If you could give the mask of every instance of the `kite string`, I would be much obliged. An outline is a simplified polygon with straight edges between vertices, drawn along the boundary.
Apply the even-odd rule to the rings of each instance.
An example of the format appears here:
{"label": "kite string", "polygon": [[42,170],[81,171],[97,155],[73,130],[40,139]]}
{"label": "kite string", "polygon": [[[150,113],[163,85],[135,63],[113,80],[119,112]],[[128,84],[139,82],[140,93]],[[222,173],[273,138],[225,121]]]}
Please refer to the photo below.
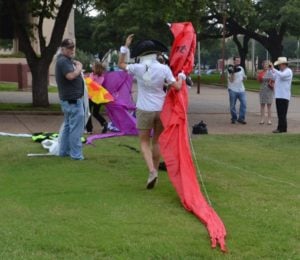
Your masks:
{"label": "kite string", "polygon": [[[186,126],[188,135],[193,158],[196,165],[196,168],[197,174],[200,180],[202,188],[203,188],[206,198],[210,206],[211,205],[212,207],[212,204],[207,191],[206,186],[204,182],[203,177],[200,170],[198,162],[195,151],[192,141],[191,136],[189,130],[188,117],[187,112],[184,105],[183,105],[184,114],[185,114],[187,119],[187,123]],[[183,104],[184,104],[183,99],[181,91],[180,93],[178,93],[180,97],[182,105]],[[186,88],[186,85],[185,86]]]}

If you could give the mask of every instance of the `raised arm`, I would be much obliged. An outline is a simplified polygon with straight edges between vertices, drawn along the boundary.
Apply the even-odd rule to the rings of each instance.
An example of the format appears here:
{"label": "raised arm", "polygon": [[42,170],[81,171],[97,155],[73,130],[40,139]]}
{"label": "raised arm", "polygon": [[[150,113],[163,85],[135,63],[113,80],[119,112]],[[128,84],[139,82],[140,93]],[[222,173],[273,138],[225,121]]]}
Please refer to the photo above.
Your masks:
{"label": "raised arm", "polygon": [[121,46],[120,51],[118,62],[118,67],[121,69],[126,70],[127,65],[125,61],[126,56],[129,50],[129,47],[133,39],[134,34],[130,34],[132,35],[129,35],[126,39],[125,45],[123,46]]}

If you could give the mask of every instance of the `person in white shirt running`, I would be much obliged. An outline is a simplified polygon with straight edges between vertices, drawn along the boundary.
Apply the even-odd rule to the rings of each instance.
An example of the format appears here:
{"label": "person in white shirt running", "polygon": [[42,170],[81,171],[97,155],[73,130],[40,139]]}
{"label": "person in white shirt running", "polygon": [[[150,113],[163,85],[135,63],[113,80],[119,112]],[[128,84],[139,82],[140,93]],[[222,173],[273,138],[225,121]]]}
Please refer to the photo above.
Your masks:
{"label": "person in white shirt running", "polygon": [[[136,116],[137,114],[137,127],[139,131],[139,135],[141,150],[149,171],[146,189],[151,189],[155,186],[158,176],[158,170],[160,158],[160,153],[158,139],[163,130],[162,123],[160,119],[160,115],[164,102],[166,94],[164,90],[165,83],[180,90],[183,81],[186,77],[183,72],[178,74],[178,80],[177,82],[168,66],[160,63],[157,59],[157,54],[168,49],[158,41],[150,40],[140,41],[135,45],[131,56],[139,58],[139,63],[129,64],[125,62],[126,55],[129,51],[129,46],[131,45],[134,35],[132,34],[127,37],[124,47],[123,45],[120,49],[120,54],[118,63],[118,67],[134,75],[137,81],[138,91],[136,107],[137,107]],[[152,135],[152,143],[151,140],[151,133]]]}

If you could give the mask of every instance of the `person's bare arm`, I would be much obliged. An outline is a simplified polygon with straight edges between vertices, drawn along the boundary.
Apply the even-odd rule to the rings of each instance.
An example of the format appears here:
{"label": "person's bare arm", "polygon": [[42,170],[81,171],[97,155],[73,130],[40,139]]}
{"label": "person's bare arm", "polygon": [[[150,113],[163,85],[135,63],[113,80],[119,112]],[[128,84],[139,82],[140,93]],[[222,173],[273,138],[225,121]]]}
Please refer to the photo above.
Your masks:
{"label": "person's bare arm", "polygon": [[132,34],[128,36],[126,40],[125,45],[121,47],[118,61],[118,67],[121,69],[126,70],[126,67],[127,65],[125,61],[126,56],[128,52],[128,49],[133,39],[134,34]]}
{"label": "person's bare arm", "polygon": [[186,74],[185,76],[184,72],[180,72],[178,75],[178,80],[176,81],[172,84],[171,85],[170,87],[174,87],[176,90],[180,90],[182,87],[183,80],[184,82],[186,79]]}
{"label": "person's bare arm", "polygon": [[172,85],[176,90],[180,90],[182,86],[182,81],[184,81],[180,78],[179,77],[178,81],[177,81]]}
{"label": "person's bare arm", "polygon": [[69,80],[73,80],[74,79],[80,75],[82,71],[82,64],[78,61],[74,61],[75,66],[75,70],[72,72],[67,73],[65,77]]}

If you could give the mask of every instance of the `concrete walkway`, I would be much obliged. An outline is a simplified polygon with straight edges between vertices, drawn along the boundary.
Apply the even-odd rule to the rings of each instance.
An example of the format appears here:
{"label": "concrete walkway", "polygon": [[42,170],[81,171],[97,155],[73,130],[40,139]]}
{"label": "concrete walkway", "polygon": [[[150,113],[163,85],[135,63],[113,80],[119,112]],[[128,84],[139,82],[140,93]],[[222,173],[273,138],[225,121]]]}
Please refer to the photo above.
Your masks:
{"label": "concrete walkway", "polygon": [[[273,113],[273,125],[259,125],[260,117],[259,113],[260,109],[258,92],[247,92],[248,111],[247,112],[246,125],[237,124],[233,125],[230,123],[230,119],[227,88],[201,85],[200,90],[200,94],[196,94],[197,90],[196,87],[189,89],[189,104],[188,117],[190,129],[195,124],[202,120],[207,123],[209,134],[233,134],[270,133],[277,127],[277,121],[275,103],[272,107]],[[32,112],[28,113],[24,112],[0,112],[0,132],[21,133],[31,133],[44,131],[53,132],[57,132],[63,120],[62,113],[50,114],[45,114]],[[293,97],[290,102],[288,117],[288,133],[300,133],[300,97]],[[32,96],[31,92],[0,92],[0,103],[32,103]],[[52,104],[59,103],[58,93],[49,93],[49,102]],[[100,132],[101,129],[98,123],[94,119],[94,132]]]}

